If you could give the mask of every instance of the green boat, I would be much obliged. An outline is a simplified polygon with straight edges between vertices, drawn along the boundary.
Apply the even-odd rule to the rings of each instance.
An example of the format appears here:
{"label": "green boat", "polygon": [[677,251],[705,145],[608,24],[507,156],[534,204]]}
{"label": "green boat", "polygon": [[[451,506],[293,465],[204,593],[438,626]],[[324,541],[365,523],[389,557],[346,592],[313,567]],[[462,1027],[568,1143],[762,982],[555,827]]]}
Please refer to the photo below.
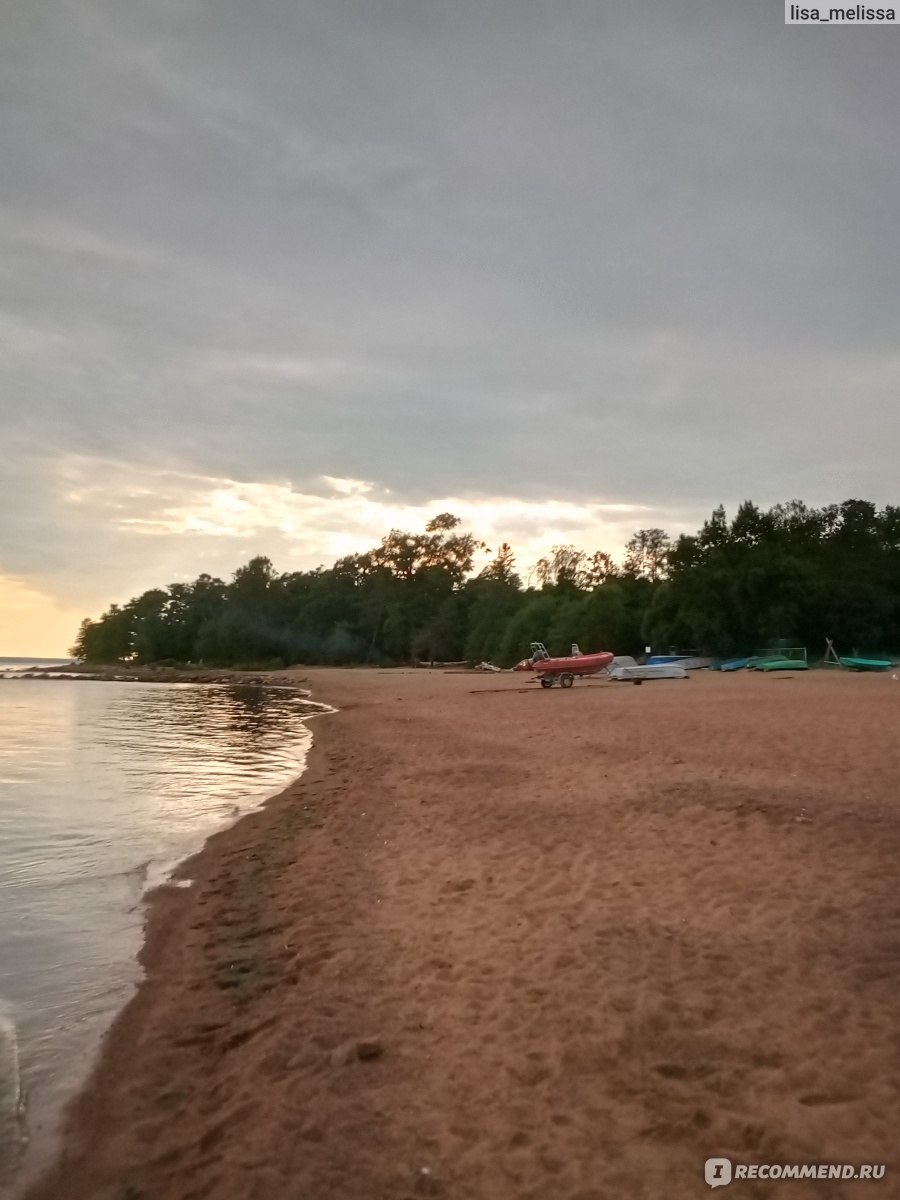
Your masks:
{"label": "green boat", "polygon": [[753,669],[764,672],[788,670],[800,670],[804,671],[808,669],[808,662],[801,660],[795,660],[783,658],[773,658],[771,659],[763,659],[754,664]]}
{"label": "green boat", "polygon": [[792,648],[772,648],[760,650],[757,654],[747,660],[748,669],[761,671],[808,670],[807,656],[805,647],[794,647]]}
{"label": "green boat", "polygon": [[842,666],[848,669],[859,671],[883,671],[888,669],[894,664],[889,660],[839,656],[839,661]]}

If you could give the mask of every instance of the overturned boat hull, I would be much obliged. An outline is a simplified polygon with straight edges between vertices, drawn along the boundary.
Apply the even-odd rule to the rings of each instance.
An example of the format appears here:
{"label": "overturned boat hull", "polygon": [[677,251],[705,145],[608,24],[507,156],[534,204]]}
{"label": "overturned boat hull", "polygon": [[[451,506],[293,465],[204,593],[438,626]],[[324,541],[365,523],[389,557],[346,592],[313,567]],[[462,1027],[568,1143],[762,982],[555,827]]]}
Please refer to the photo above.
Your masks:
{"label": "overturned boat hull", "polygon": [[687,670],[679,664],[654,664],[614,667],[609,673],[610,678],[617,681],[623,681],[640,682],[661,679],[683,679],[688,678]]}

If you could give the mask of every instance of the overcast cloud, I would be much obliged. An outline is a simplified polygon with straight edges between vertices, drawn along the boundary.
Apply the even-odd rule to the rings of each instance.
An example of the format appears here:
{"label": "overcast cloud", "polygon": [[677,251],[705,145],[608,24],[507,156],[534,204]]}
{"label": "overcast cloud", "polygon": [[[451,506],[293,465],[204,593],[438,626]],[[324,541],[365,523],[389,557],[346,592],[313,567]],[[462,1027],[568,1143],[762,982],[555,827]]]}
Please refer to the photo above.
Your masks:
{"label": "overcast cloud", "polygon": [[373,543],[389,525],[453,505],[484,537],[511,539],[525,565],[557,539],[613,550],[640,524],[693,529],[715,504],[804,498],[816,504],[856,496],[895,503],[900,374],[897,114],[900,31],[890,27],[785,27],[779,4],[493,0],[259,0],[11,0],[0,45],[0,485],[0,653],[26,649],[14,631],[26,592],[64,608],[61,625],[147,587],[213,567],[225,576],[257,550],[294,570]]}

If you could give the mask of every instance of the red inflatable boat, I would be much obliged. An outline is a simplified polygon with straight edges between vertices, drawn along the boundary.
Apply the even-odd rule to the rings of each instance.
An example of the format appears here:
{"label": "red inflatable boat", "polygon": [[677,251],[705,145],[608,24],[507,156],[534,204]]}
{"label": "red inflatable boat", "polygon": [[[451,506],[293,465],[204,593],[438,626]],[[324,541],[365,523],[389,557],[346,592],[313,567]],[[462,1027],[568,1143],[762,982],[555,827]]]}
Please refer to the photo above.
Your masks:
{"label": "red inflatable boat", "polygon": [[532,643],[532,657],[517,664],[516,670],[533,670],[540,678],[541,685],[546,688],[552,687],[557,682],[563,687],[571,687],[576,676],[590,676],[607,668],[615,656],[612,652],[598,652],[584,655],[574,644],[572,656],[550,657],[542,643]]}

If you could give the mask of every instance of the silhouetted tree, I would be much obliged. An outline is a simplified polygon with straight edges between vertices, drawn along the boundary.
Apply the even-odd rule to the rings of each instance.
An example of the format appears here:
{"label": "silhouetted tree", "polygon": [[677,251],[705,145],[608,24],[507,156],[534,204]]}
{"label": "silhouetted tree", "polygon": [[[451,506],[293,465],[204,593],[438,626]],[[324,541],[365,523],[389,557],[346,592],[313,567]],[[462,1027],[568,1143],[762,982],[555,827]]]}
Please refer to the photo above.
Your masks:
{"label": "silhouetted tree", "polygon": [[645,642],[729,654],[786,642],[816,647],[829,635],[849,650],[876,653],[900,649],[900,506],[879,509],[867,500],[851,499],[816,510],[795,499],[763,511],[745,499],[730,520],[720,505],[694,534],[682,534],[672,542],[661,528],[638,530],[628,543],[621,568],[603,551],[590,556],[573,545],[559,545],[534,568],[540,589],[523,588],[511,547],[505,542],[487,566],[473,576],[475,557],[486,547],[450,513],[437,514],[420,533],[392,529],[375,548],[341,558],[331,566],[279,575],[268,557],[255,556],[226,583],[208,575],[148,591],[81,624],[71,653],[90,662],[190,660],[217,664],[399,662],[415,659],[488,659],[507,666],[526,654],[531,640],[543,640],[553,652],[567,652],[573,640],[586,649],[608,648],[625,654],[639,651]]}

